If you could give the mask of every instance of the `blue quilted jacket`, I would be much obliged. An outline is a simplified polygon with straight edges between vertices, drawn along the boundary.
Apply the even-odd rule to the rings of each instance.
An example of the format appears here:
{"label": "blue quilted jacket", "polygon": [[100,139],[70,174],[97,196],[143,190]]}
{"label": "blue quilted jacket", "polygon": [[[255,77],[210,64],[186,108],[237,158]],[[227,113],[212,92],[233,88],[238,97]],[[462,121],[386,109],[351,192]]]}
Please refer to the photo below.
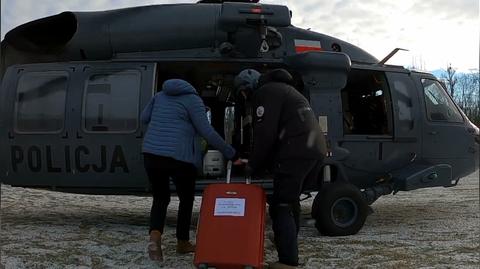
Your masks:
{"label": "blue quilted jacket", "polygon": [[162,90],[153,97],[143,111],[141,115],[141,121],[148,126],[143,143],[143,152],[173,158],[177,160],[194,164],[196,167],[200,167],[202,163],[202,151],[199,136],[205,138],[208,144],[221,151],[227,159],[231,159],[235,154],[235,150],[222,139],[209,123],[206,114],[206,109],[201,98],[198,95],[194,87],[186,81],[178,79],[171,79],[164,82]]}

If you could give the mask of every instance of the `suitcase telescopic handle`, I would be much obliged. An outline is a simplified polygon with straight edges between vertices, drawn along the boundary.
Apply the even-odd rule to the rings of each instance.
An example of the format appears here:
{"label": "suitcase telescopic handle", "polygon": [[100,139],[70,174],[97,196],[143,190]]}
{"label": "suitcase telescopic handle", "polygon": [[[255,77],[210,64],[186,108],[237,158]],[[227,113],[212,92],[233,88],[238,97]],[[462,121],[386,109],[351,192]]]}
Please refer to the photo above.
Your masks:
{"label": "suitcase telescopic handle", "polygon": [[[227,168],[226,183],[229,184],[231,183],[231,176],[232,164],[233,164],[231,160],[230,159],[227,163]],[[246,174],[245,179],[245,183],[247,184],[251,184],[251,176],[248,174]]]}
{"label": "suitcase telescopic handle", "polygon": [[230,159],[227,163],[227,168],[226,183],[229,184],[230,184],[231,180],[231,174],[232,166],[232,162]]}

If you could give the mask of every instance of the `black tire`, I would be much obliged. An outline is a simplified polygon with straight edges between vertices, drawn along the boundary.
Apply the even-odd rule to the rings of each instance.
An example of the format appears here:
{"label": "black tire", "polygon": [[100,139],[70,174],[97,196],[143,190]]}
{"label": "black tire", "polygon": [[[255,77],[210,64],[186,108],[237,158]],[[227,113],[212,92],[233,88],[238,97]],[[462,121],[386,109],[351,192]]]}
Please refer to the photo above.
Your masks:
{"label": "black tire", "polygon": [[208,269],[208,264],[199,264],[198,267],[198,269]]}
{"label": "black tire", "polygon": [[316,221],[315,226],[321,234],[329,236],[343,236],[356,234],[363,226],[369,211],[368,205],[359,189],[351,184],[340,182],[324,184],[316,196],[312,205],[312,216]]}

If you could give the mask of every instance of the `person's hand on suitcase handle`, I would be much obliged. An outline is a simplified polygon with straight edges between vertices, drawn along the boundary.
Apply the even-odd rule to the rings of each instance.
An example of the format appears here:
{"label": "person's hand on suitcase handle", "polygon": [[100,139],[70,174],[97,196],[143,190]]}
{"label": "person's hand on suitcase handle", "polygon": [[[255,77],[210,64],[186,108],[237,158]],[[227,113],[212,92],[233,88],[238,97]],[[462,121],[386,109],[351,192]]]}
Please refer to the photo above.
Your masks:
{"label": "person's hand on suitcase handle", "polygon": [[233,165],[238,166],[248,164],[248,159],[243,159],[239,158],[233,162]]}
{"label": "person's hand on suitcase handle", "polygon": [[249,160],[247,159],[243,159],[241,158],[239,153],[237,151],[236,153],[232,159],[227,163],[227,183],[230,183],[230,177],[231,173],[230,173],[232,166],[240,166],[245,165],[244,170],[247,185],[248,184],[250,184],[253,170],[252,169],[249,165]]}
{"label": "person's hand on suitcase handle", "polygon": [[248,159],[242,159],[240,156],[239,152],[237,151],[234,156],[230,160],[234,166],[238,166],[243,165],[247,163],[248,163]]}
{"label": "person's hand on suitcase handle", "polygon": [[226,182],[229,184],[231,181],[231,175],[232,165],[244,165],[245,163],[245,169],[244,167],[246,182],[248,184],[250,184],[251,180],[251,176],[252,170],[250,166],[248,164],[248,159],[242,159],[238,158],[234,163],[231,159],[227,163],[227,169]]}

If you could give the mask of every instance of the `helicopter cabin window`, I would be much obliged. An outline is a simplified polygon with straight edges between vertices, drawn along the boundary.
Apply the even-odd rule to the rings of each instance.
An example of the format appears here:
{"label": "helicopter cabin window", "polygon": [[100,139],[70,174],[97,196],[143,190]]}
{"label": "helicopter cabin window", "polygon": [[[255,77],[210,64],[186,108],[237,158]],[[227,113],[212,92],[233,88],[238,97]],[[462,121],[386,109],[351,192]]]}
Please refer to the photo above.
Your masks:
{"label": "helicopter cabin window", "polygon": [[31,72],[23,74],[19,79],[17,87],[16,104],[15,103],[16,110],[15,131],[21,133],[49,133],[62,131],[64,127],[65,113],[65,106],[66,92],[68,80],[68,72],[52,71],[50,72]]}
{"label": "helicopter cabin window", "polygon": [[139,100],[141,75],[139,71],[132,70],[107,73],[95,74],[87,78],[83,108],[83,127],[86,132],[132,132],[136,130],[138,126]]}
{"label": "helicopter cabin window", "polygon": [[458,122],[463,122],[463,118],[455,105],[451,99],[443,88],[438,81],[433,80],[429,79],[422,79],[422,84],[424,88],[427,118],[431,121]]}
{"label": "helicopter cabin window", "polygon": [[346,87],[341,91],[342,100],[343,124],[344,134],[349,135],[392,135],[392,120],[390,92],[384,72],[367,70],[352,69],[349,75]]}

